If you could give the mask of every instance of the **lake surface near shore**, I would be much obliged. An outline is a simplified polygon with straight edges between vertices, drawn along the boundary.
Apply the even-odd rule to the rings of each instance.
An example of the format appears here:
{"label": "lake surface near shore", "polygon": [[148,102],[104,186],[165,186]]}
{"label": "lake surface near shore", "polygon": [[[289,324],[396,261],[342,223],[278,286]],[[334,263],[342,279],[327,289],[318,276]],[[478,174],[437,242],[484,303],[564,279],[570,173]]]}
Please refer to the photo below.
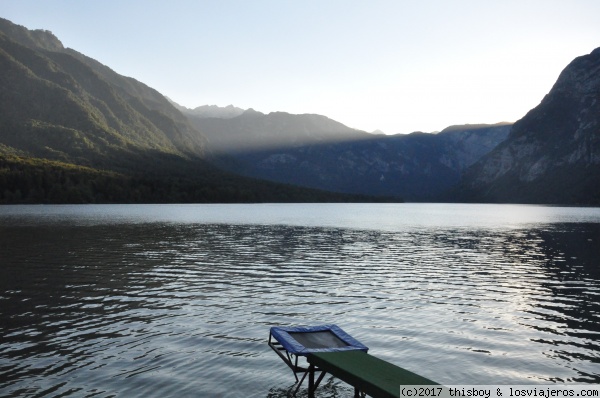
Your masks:
{"label": "lake surface near shore", "polygon": [[[286,397],[295,380],[290,370],[266,344],[270,326],[335,323],[364,344],[377,356],[443,384],[517,384],[600,383],[600,208],[511,205],[403,204],[126,205],[0,206],[0,397]],[[319,397],[352,397],[352,390],[344,383],[327,377],[320,388]]]}

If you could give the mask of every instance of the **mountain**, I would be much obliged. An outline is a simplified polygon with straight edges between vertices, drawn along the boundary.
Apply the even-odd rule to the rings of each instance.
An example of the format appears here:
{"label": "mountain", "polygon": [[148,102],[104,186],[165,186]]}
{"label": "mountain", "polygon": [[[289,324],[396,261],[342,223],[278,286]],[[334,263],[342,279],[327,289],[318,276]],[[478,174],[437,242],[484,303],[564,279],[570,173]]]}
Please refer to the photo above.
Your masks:
{"label": "mountain", "polygon": [[201,106],[191,109],[184,107],[172,101],[171,101],[174,106],[184,114],[194,117],[201,118],[215,118],[228,119],[233,118],[240,115],[244,112],[244,109],[229,105],[225,107],[220,107],[216,105],[205,105]]}
{"label": "mountain", "polygon": [[600,204],[600,47],[589,54],[576,58],[563,70],[553,87],[540,104],[515,123],[507,140],[484,157],[467,172],[458,188],[452,192],[451,199],[484,202],[509,202],[563,204]]}
{"label": "mountain", "polygon": [[152,151],[177,156],[203,156],[204,138],[192,128],[185,117],[175,109],[156,91],[130,78],[123,77],[97,62],[73,50],[65,49],[57,38],[48,31],[31,31],[13,24],[9,21],[0,18],[0,66],[3,72],[1,76],[0,108],[2,116],[0,123],[0,139],[3,144],[34,156],[89,165],[100,163],[108,164],[146,155]]}
{"label": "mountain", "polygon": [[282,112],[262,113],[250,108],[238,116],[231,118],[209,118],[187,113],[193,126],[202,131],[207,139],[207,145],[214,154],[237,154],[251,151],[282,148],[294,148],[326,142],[339,142],[372,137],[365,133],[348,127],[324,116],[313,114],[305,114],[299,115]]}
{"label": "mountain", "polygon": [[220,170],[210,163],[210,155],[206,149],[206,137],[192,126],[187,118],[157,91],[134,79],[120,75],[101,63],[63,45],[50,31],[30,30],[0,18],[0,203],[81,202],[170,202],[327,201],[365,200],[360,198],[303,189],[239,177]]}
{"label": "mountain", "polygon": [[221,155],[220,167],[247,176],[308,187],[346,193],[378,195],[405,198],[409,200],[431,200],[458,182],[463,171],[505,139],[510,129],[510,124],[453,126],[438,134],[415,133],[408,135],[389,136],[369,133],[351,128],[324,116],[311,114],[295,115],[283,112],[274,112],[266,114],[250,109],[238,116],[230,119],[197,117],[188,114],[191,123],[207,136],[207,148],[212,152]]}

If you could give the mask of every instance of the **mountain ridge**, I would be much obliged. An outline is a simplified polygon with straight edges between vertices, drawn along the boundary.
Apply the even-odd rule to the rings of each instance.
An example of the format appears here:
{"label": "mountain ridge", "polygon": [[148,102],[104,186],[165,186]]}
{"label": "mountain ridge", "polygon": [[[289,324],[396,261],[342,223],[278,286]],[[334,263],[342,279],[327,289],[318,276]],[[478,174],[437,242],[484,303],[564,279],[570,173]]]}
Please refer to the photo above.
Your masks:
{"label": "mountain ridge", "polygon": [[507,140],[479,161],[465,176],[458,189],[454,191],[455,198],[473,201],[488,201],[563,204],[600,204],[600,47],[590,53],[576,58],[563,70],[549,92],[536,107],[515,123]]}
{"label": "mountain ridge", "polygon": [[192,109],[183,106],[168,98],[173,105],[185,115],[189,115],[194,117],[205,118],[214,118],[229,119],[240,115],[247,110],[230,105],[223,107],[215,105],[204,105],[196,107]]}
{"label": "mountain ridge", "polygon": [[354,139],[362,135],[366,138],[371,136],[363,132],[348,127],[323,115],[311,114],[292,114],[285,112],[270,112],[268,115],[250,108],[239,115],[231,118],[210,118],[187,114],[192,124],[207,137],[207,144],[211,151],[217,154],[229,154],[257,149],[284,147],[305,145],[318,142],[337,141],[345,139]]}

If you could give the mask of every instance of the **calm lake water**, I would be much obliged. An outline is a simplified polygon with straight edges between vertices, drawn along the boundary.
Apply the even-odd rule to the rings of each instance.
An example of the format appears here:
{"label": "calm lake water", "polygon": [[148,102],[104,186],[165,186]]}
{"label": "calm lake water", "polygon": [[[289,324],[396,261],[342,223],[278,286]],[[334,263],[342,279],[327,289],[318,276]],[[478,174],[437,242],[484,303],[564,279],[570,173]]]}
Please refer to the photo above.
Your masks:
{"label": "calm lake water", "polygon": [[[600,383],[600,209],[509,205],[402,204],[271,204],[263,205],[150,205],[0,206],[0,397],[285,397],[294,383],[293,374],[266,344],[270,326],[335,323],[370,348],[369,353],[444,384],[513,384]],[[353,396],[344,383],[326,377],[319,397]]]}

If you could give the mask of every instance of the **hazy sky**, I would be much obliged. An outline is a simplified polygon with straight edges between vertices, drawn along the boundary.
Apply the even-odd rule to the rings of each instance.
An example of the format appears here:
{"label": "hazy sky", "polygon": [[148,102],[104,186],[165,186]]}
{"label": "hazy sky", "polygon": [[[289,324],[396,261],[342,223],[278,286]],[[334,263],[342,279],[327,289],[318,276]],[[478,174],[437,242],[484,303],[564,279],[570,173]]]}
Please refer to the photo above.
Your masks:
{"label": "hazy sky", "polygon": [[368,131],[380,129],[389,134],[440,130],[452,124],[516,121],[540,102],[568,63],[600,46],[600,1],[596,0],[380,0],[299,0],[295,1],[277,0],[172,0],[0,0],[0,16],[31,29],[51,30],[64,44],[98,60],[121,74],[136,78],[183,105],[193,107],[207,104],[232,105],[266,112],[316,113],[325,115],[352,127]]}

